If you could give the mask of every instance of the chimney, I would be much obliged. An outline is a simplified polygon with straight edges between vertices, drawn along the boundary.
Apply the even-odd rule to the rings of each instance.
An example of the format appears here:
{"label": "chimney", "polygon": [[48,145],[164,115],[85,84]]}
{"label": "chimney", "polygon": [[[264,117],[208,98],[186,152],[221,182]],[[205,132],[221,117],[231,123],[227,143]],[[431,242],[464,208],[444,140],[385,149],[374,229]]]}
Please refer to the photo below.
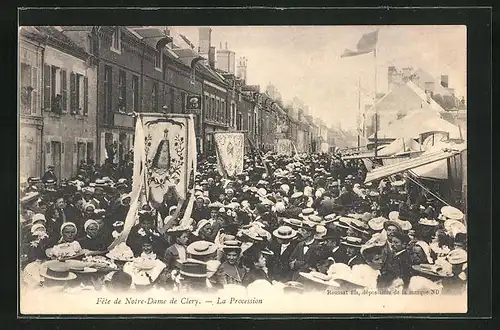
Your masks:
{"label": "chimney", "polygon": [[209,66],[213,69],[215,69],[215,64],[216,52],[216,48],[212,46],[209,49],[208,56],[208,60]]}
{"label": "chimney", "polygon": [[448,75],[441,75],[441,85],[446,88],[448,88],[449,83],[448,82]]}
{"label": "chimney", "polygon": [[202,27],[200,28],[199,29],[199,47],[198,51],[201,55],[206,57],[208,55],[211,45],[211,33],[212,31],[210,27]]}

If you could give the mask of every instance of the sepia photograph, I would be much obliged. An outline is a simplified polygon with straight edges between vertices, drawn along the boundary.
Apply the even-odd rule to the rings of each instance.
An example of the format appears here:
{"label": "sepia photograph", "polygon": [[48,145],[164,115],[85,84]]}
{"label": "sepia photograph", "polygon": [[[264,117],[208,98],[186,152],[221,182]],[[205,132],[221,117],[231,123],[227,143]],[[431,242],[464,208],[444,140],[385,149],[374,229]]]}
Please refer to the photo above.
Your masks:
{"label": "sepia photograph", "polygon": [[429,25],[121,26],[22,26],[18,28],[19,214],[18,253],[20,314],[25,315],[187,314],[420,313],[466,313],[468,280],[467,205],[467,27],[463,25]]}

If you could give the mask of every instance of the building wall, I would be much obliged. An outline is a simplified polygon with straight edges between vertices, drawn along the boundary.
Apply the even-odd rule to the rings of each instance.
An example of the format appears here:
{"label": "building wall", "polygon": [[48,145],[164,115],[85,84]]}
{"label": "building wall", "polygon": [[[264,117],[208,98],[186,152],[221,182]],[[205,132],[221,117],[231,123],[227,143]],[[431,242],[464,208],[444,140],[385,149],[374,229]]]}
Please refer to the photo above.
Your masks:
{"label": "building wall", "polygon": [[[88,79],[88,94],[87,114],[71,114],[69,110],[69,94],[68,97],[68,108],[60,115],[56,114],[44,108],[44,126],[43,130],[44,140],[44,146],[43,151],[44,155],[45,167],[49,165],[56,165],[56,173],[59,174],[59,178],[68,178],[76,173],[78,153],[77,148],[79,143],[85,143],[84,152],[79,155],[85,160],[90,157],[95,160],[96,156],[97,131],[96,118],[96,114],[97,76],[95,67],[89,67],[85,61],[60,51],[51,47],[46,47],[45,51],[44,64],[56,66],[67,71],[68,79],[68,91],[69,89],[69,76],[72,71],[82,75]],[[60,167],[57,166],[56,159],[51,146],[52,142],[59,142],[61,148]],[[86,154],[89,149],[90,154]]]}
{"label": "building wall", "polygon": [[[20,107],[19,112],[20,116],[19,139],[19,162],[20,166],[19,170],[21,182],[25,182],[28,177],[41,175],[42,167],[41,157],[42,147],[42,139],[43,119],[41,115],[42,68],[42,48],[26,39],[21,36],[20,41],[19,57],[20,65],[25,63],[26,77],[22,74],[20,68],[20,79],[19,83],[20,89]],[[24,77],[25,81],[21,81]],[[30,92],[30,87],[33,88]],[[25,98],[23,99],[23,92]]]}

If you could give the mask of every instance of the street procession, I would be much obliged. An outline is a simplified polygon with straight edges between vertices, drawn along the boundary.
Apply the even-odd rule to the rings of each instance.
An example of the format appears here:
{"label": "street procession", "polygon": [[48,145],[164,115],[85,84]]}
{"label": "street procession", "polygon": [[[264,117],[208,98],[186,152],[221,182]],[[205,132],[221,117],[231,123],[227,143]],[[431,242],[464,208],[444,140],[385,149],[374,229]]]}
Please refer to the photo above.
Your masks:
{"label": "street procession", "polygon": [[[450,76],[440,73],[439,79],[420,67],[401,67],[383,62],[383,42],[390,39],[391,28],[366,27],[351,31],[333,66],[356,66],[355,60],[365,61],[370,70],[364,91],[357,74],[352,81],[354,89],[338,93],[352,94],[354,111],[347,116],[356,122],[353,132],[330,123],[330,117],[342,117],[342,110],[318,112],[296,97],[291,103],[279,94],[288,85],[270,84],[263,92],[258,85],[249,85],[252,56],[237,59],[227,44],[213,45],[225,27],[195,28],[102,26],[32,26],[20,28],[20,118],[19,261],[21,290],[67,294],[110,292],[203,293],[241,292],[255,297],[258,292],[302,295],[312,292],[342,295],[353,290],[389,291],[404,294],[434,292],[456,296],[467,291],[467,177],[466,104],[458,89],[449,88]],[[383,93],[376,77],[384,75],[389,87]],[[191,35],[199,36],[199,46],[194,46]],[[367,100],[364,109],[358,101],[363,97]]]}

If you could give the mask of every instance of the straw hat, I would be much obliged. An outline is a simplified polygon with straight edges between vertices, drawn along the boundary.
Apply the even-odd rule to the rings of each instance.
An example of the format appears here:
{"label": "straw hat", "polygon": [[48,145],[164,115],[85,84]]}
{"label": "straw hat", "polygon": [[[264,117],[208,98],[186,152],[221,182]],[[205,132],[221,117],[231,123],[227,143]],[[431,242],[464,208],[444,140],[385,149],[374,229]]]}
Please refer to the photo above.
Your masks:
{"label": "straw hat", "polygon": [[320,240],[324,239],[327,234],[327,228],[321,225],[317,225],[316,227],[316,231],[313,239]]}
{"label": "straw hat", "polygon": [[364,222],[360,220],[354,219],[349,223],[349,227],[355,230],[356,231],[366,235],[369,235],[368,228],[369,230],[369,226]]}
{"label": "straw hat", "polygon": [[457,233],[466,233],[467,231],[465,225],[461,222],[457,220],[453,220],[449,219],[444,222],[444,227],[447,233],[448,233],[453,237],[455,237]]}
{"label": "straw hat", "polygon": [[336,226],[340,227],[341,228],[348,229],[349,227],[349,223],[354,219],[346,217],[345,217],[341,217],[337,220],[339,221],[334,222]]}
{"label": "straw hat", "polygon": [[302,228],[303,226],[303,221],[296,219],[291,218],[289,219],[284,219],[283,221],[287,224],[291,226],[293,228]]}
{"label": "straw hat", "polygon": [[325,224],[325,223],[320,216],[314,215],[309,215],[306,220],[303,221],[306,222],[310,225],[316,226],[320,225],[324,226]]}
{"label": "straw hat", "polygon": [[217,271],[221,265],[221,262],[217,260],[210,260],[206,262],[207,268],[207,277],[209,278],[213,276]]}
{"label": "straw hat", "polygon": [[325,216],[324,217],[324,223],[326,224],[332,222],[333,222],[339,218],[341,217],[339,216],[338,216],[334,213],[330,213],[332,214],[329,214]]}
{"label": "straw hat", "polygon": [[297,192],[291,195],[292,200],[293,199],[298,198],[303,196],[303,192]]}
{"label": "straw hat", "polygon": [[328,286],[339,287],[340,285],[332,279],[332,276],[328,275],[318,272],[313,271],[308,273],[303,272],[299,272],[299,275],[313,282],[321,284]]}
{"label": "straw hat", "polygon": [[186,249],[187,253],[191,255],[200,256],[206,256],[216,252],[217,248],[215,244],[211,242],[205,241],[198,241],[191,243]]}
{"label": "straw hat", "polygon": [[431,219],[421,218],[418,223],[421,225],[430,226],[438,226],[439,224],[439,222],[435,220]]}
{"label": "straw hat", "polygon": [[362,243],[362,238],[352,237],[349,236],[342,239],[341,244],[344,245],[357,248],[361,248],[363,244]]}
{"label": "straw hat", "polygon": [[278,238],[283,239],[290,239],[294,238],[297,234],[297,232],[290,227],[288,226],[280,226],[280,227],[273,231],[273,235]]}
{"label": "straw hat", "polygon": [[188,258],[187,260],[181,263],[180,272],[181,275],[185,277],[198,278],[208,277],[207,276],[207,264],[203,262],[193,259]]}
{"label": "straw hat", "polygon": [[304,208],[299,215],[299,217],[303,218],[307,217],[311,215],[316,215],[319,213],[312,208]]}
{"label": "straw hat", "polygon": [[446,220],[448,219],[461,221],[465,218],[463,212],[456,208],[451,206],[445,206],[441,208],[440,212],[443,217],[441,217],[441,220]]}
{"label": "straw hat", "polygon": [[337,274],[341,274],[350,272],[351,271],[351,267],[343,263],[333,263],[329,268],[327,272],[327,274],[331,276],[335,279]]}
{"label": "straw hat", "polygon": [[372,230],[377,231],[379,231],[383,229],[384,228],[384,224],[387,220],[386,218],[382,217],[378,217],[376,218],[371,219],[368,221],[368,225]]}
{"label": "straw hat", "polygon": [[386,230],[391,226],[397,227],[398,231],[403,231],[399,222],[397,221],[391,220],[386,220],[383,224],[383,228]]}
{"label": "straw hat", "polygon": [[54,280],[59,281],[67,281],[75,279],[77,275],[71,272],[69,266],[63,262],[57,261],[49,261],[42,264],[40,268],[40,275],[45,278]]}
{"label": "straw hat", "polygon": [[467,262],[467,253],[465,250],[461,249],[455,249],[448,253],[446,257],[446,259],[449,263],[453,265],[462,264]]}
{"label": "straw hat", "polygon": [[225,240],[223,243],[223,250],[241,250],[241,248],[242,242],[238,240],[234,239],[236,240]]}

